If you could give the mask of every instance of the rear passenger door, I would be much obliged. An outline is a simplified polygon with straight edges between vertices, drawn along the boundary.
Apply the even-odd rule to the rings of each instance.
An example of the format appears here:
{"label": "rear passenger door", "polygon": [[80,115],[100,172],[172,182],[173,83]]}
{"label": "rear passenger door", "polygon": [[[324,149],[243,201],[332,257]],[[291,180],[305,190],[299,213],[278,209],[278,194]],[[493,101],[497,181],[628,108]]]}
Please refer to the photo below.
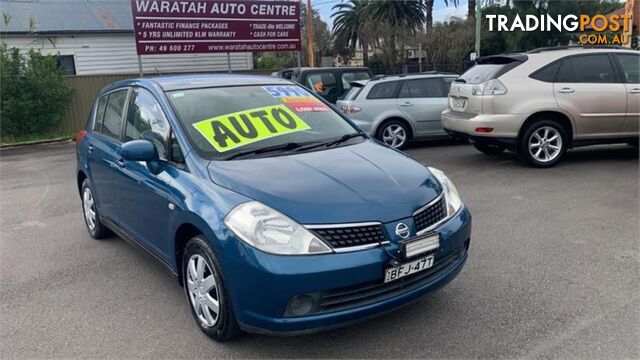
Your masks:
{"label": "rear passenger door", "polygon": [[445,84],[442,78],[438,77],[432,77],[428,78],[422,78],[405,80],[401,88],[397,98],[396,103],[399,108],[413,124],[418,136],[430,135],[444,133],[441,122],[441,113],[447,106],[447,97],[448,91],[445,91]]}
{"label": "rear passenger door", "polygon": [[88,154],[87,159],[90,174],[101,216],[109,218],[112,222],[119,224],[119,219],[117,211],[121,178],[119,170],[120,154],[120,148],[122,140],[122,131],[124,115],[129,92],[128,88],[113,91],[99,98],[94,121],[94,127],[88,138],[87,147]]}
{"label": "rear passenger door", "polygon": [[172,186],[179,170],[178,164],[172,163],[170,154],[171,142],[171,130],[167,119],[161,106],[153,94],[146,89],[134,87],[131,93],[127,114],[124,137],[125,142],[142,139],[150,140],[156,146],[160,159],[161,172],[157,174],[152,173],[144,162],[126,160],[120,168],[123,179],[120,189],[120,201],[118,211],[122,219],[122,228],[149,249],[167,262],[174,249],[171,243],[170,221],[177,202]]}
{"label": "rear passenger door", "polygon": [[640,124],[640,55],[636,53],[616,53],[615,56],[619,62],[627,94],[627,104],[626,117],[622,131],[625,135],[638,136]]}
{"label": "rear passenger door", "polygon": [[627,99],[627,92],[624,84],[620,81],[614,68],[613,59],[606,53],[572,56],[565,58],[560,66],[554,85],[554,94],[559,107],[565,110],[574,117],[577,138],[617,136],[622,130],[626,115]]}

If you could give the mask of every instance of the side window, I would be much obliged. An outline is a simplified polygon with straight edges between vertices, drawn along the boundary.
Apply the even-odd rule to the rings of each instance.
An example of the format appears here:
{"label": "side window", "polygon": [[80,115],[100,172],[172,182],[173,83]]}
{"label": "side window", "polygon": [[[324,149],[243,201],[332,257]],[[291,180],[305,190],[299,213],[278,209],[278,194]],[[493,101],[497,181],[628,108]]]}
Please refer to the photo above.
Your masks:
{"label": "side window", "polygon": [[555,82],[564,83],[574,83],[575,79],[574,72],[569,58],[565,58],[562,62],[557,73],[556,77]]}
{"label": "side window", "polygon": [[444,77],[446,78],[442,78],[443,86],[443,93],[445,97],[448,97],[452,83],[454,82],[456,78],[454,77]]}
{"label": "side window", "polygon": [[537,80],[545,82],[552,82],[556,81],[556,76],[563,60],[559,60],[545,66],[531,74],[530,77]]}
{"label": "side window", "polygon": [[109,93],[104,116],[104,120],[101,129],[101,133],[108,137],[120,141],[123,121],[123,111],[125,107],[125,102],[127,97],[128,89],[121,90]]}
{"label": "side window", "polygon": [[309,75],[307,79],[307,86],[315,92],[322,95],[327,95],[338,90],[336,78],[334,74],[330,72],[323,72]]}
{"label": "side window", "polygon": [[443,93],[442,83],[440,78],[425,78],[421,79],[406,80],[400,92],[399,98],[433,98],[446,97]]}
{"label": "side window", "polygon": [[619,61],[622,67],[623,74],[627,83],[640,83],[640,55],[630,54],[621,54],[619,53],[615,55]]}
{"label": "side window", "polygon": [[96,111],[93,126],[93,130],[99,132],[100,132],[103,124],[103,120],[107,101],[107,97],[106,95],[99,98],[96,107]]}
{"label": "side window", "polygon": [[125,141],[144,139],[154,142],[158,151],[161,160],[167,160],[167,155],[169,148],[170,127],[163,111],[153,94],[142,88],[134,89],[129,107],[125,135]]}
{"label": "side window", "polygon": [[352,81],[365,80],[370,78],[368,73],[360,71],[358,72],[346,72],[341,75],[341,79],[343,87],[344,90],[348,90],[351,88],[351,84],[350,84]]}
{"label": "side window", "polygon": [[386,99],[395,98],[396,90],[399,83],[398,81],[390,81],[374,85],[369,92],[366,99]]}
{"label": "side window", "polygon": [[597,55],[589,55],[575,56],[570,58],[576,83],[615,83],[616,81],[614,69],[607,54],[599,54]]}

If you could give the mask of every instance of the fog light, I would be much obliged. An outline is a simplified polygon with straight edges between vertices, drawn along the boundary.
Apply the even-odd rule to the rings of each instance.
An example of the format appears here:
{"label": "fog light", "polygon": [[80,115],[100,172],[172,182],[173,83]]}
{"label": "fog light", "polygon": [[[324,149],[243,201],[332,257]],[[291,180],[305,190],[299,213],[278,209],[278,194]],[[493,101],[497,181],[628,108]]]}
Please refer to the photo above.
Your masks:
{"label": "fog light", "polygon": [[297,295],[290,300],[286,310],[285,315],[292,316],[302,316],[311,313],[314,309],[314,298],[309,295]]}

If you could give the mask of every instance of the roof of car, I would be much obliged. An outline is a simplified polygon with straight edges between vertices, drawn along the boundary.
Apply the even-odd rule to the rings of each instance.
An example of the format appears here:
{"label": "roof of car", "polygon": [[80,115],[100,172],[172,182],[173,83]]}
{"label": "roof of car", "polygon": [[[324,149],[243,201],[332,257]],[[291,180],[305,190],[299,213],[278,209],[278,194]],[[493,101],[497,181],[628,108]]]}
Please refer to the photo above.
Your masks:
{"label": "roof of car", "polygon": [[226,74],[191,74],[187,75],[177,75],[130,79],[117,82],[109,86],[105,91],[120,87],[129,86],[135,83],[147,83],[159,86],[165,91],[183,90],[188,89],[214,87],[236,86],[259,85],[293,85],[291,81],[277,77],[254,75]]}
{"label": "roof of car", "polygon": [[361,80],[350,82],[363,86],[370,82],[374,83],[377,82],[384,82],[404,79],[408,78],[429,77],[458,77],[459,75],[454,73],[436,72],[425,72],[421,73],[408,74],[394,75],[377,75],[370,79]]}
{"label": "roof of car", "polygon": [[336,71],[347,70],[358,70],[369,71],[370,69],[366,67],[296,67],[292,68],[287,68],[280,71],[293,71],[297,70],[302,71],[309,71],[332,70]]}

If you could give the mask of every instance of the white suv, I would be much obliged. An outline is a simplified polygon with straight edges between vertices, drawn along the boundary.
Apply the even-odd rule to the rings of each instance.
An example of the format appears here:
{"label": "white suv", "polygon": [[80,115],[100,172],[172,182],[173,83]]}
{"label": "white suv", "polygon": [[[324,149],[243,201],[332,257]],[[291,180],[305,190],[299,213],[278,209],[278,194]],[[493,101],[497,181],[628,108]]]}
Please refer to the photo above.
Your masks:
{"label": "white suv", "polygon": [[467,138],[483,153],[494,154],[509,149],[522,155],[532,166],[545,167],[554,165],[563,155],[567,148],[604,143],[628,143],[638,146],[640,115],[640,52],[621,48],[591,48],[557,47],[538,49],[527,53],[505,54],[482,58],[451,85],[448,108],[442,114],[443,127],[449,133]]}

